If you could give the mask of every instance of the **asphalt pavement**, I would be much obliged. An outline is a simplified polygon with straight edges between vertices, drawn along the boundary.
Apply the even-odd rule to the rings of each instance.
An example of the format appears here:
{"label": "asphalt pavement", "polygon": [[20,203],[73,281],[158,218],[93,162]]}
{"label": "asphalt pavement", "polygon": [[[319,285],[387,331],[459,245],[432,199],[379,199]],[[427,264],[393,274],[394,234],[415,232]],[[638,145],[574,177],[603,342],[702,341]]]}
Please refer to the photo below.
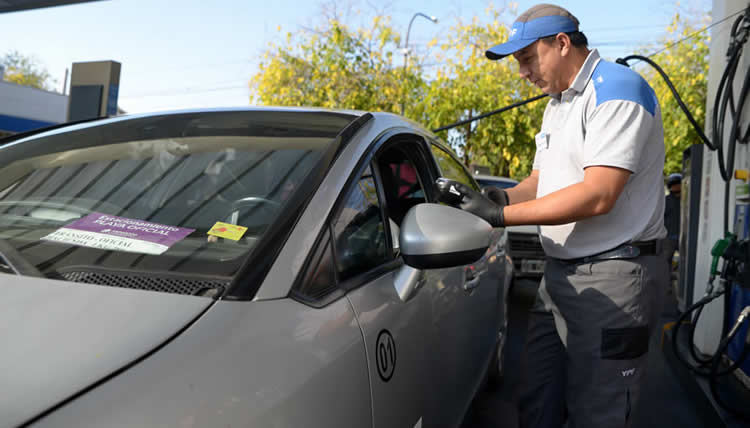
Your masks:
{"label": "asphalt pavement", "polygon": [[[509,328],[507,340],[505,377],[501,386],[494,391],[484,391],[476,398],[465,419],[462,428],[518,428],[518,415],[516,409],[520,384],[520,372],[519,367],[527,325],[527,313],[533,301],[539,283],[535,281],[516,281],[510,295]],[[634,428],[668,427],[695,428],[704,427],[707,420],[691,402],[688,394],[680,384],[677,371],[668,364],[662,349],[661,327],[651,339],[650,349],[656,352],[649,352],[649,377],[644,388],[643,396],[634,416]],[[667,297],[660,326],[676,319],[677,314],[675,297],[665,291]]]}

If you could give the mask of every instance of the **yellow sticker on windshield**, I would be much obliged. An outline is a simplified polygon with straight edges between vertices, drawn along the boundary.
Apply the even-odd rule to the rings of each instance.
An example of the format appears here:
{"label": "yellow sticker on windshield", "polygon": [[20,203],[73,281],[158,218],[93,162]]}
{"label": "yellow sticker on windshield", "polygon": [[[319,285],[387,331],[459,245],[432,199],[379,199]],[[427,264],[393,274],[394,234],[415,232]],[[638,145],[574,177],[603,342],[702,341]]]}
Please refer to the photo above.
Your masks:
{"label": "yellow sticker on windshield", "polygon": [[206,234],[237,241],[243,236],[247,229],[247,227],[240,226],[221,222],[216,222],[214,226]]}

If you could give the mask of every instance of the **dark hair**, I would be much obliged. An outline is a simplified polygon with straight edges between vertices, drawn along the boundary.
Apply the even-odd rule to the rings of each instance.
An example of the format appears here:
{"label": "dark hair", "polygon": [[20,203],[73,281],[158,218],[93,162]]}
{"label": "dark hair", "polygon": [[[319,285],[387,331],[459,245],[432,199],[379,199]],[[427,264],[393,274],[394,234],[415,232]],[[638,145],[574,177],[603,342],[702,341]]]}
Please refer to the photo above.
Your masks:
{"label": "dark hair", "polygon": [[[587,38],[583,32],[577,31],[569,32],[565,33],[571,39],[571,44],[576,47],[588,47],[588,42]],[[539,39],[547,43],[551,43],[553,39],[557,36],[557,34],[549,36]]]}

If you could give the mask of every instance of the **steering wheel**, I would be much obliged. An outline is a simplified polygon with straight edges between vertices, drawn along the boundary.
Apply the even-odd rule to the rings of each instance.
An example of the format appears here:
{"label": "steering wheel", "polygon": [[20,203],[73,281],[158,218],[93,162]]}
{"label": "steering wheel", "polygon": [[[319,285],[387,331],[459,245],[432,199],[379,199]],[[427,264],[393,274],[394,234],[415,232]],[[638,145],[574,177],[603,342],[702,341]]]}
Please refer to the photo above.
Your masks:
{"label": "steering wheel", "polygon": [[272,214],[276,214],[279,210],[281,205],[279,202],[271,200],[261,196],[249,196],[240,199],[234,200],[231,205],[229,214],[226,216],[229,220],[229,224],[236,224],[239,220],[242,208],[264,206],[271,209]]}

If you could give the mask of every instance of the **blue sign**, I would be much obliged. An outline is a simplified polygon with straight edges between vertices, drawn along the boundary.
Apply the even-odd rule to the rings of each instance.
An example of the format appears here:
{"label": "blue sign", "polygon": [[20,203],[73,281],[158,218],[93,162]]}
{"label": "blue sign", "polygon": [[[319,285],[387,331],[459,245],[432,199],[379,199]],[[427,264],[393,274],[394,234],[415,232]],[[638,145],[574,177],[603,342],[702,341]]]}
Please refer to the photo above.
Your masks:
{"label": "blue sign", "polygon": [[107,103],[106,114],[108,116],[113,116],[117,114],[118,99],[119,85],[110,85],[109,88]]}

